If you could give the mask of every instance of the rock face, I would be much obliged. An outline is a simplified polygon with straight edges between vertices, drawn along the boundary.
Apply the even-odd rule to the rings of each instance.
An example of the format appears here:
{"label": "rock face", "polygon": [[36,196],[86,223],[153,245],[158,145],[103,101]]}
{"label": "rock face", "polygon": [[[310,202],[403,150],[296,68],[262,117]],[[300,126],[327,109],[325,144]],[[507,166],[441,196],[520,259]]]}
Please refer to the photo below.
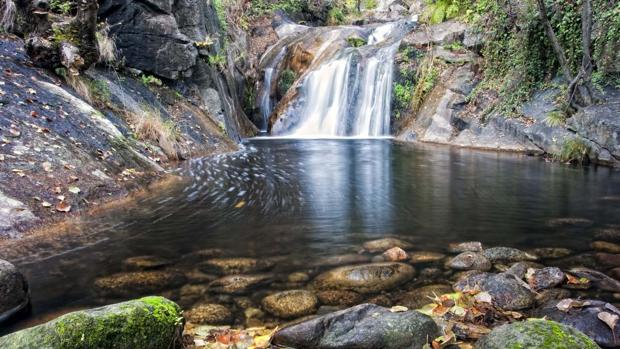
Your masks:
{"label": "rock face", "polygon": [[316,311],[318,304],[317,296],[312,292],[304,290],[288,290],[290,291],[279,292],[264,298],[262,302],[263,308],[268,312],[280,318],[296,318],[312,314]]}
{"label": "rock face", "polygon": [[79,311],[67,314],[47,323],[0,337],[0,347],[7,349],[38,348],[54,349],[75,348],[125,348],[166,349],[182,347],[181,336],[183,328],[182,311],[176,304],[162,297],[147,297],[140,299],[89,310]]}
{"label": "rock face", "polygon": [[273,343],[280,346],[294,347],[300,349],[334,349],[341,348],[374,349],[378,348],[389,349],[397,349],[408,348],[421,349],[427,342],[429,338],[435,338],[439,332],[437,326],[431,318],[415,311],[393,312],[386,308],[369,304],[363,304],[284,328],[275,333]]}
{"label": "rock face", "polygon": [[599,156],[603,160],[607,160],[611,163],[620,161],[620,121],[617,116],[620,114],[620,104],[611,102],[605,104],[595,105],[585,108],[574,116],[570,118],[568,124],[571,129],[597,145],[601,150]]}
{"label": "rock face", "polygon": [[415,273],[415,269],[409,265],[401,263],[375,263],[373,264],[366,264],[340,267],[326,272],[316,277],[312,283],[313,287],[320,290],[335,289],[351,290],[362,293],[372,293],[390,289],[400,285],[412,279]]}
{"label": "rock face", "polygon": [[457,270],[474,270],[487,271],[491,269],[492,265],[490,261],[485,257],[481,254],[473,252],[464,252],[449,260],[446,265],[450,268]]}
{"label": "rock face", "polygon": [[23,309],[29,304],[30,298],[27,282],[23,275],[18,271],[14,265],[6,261],[0,259],[0,323],[6,320]]}
{"label": "rock face", "polygon": [[609,326],[599,319],[598,314],[605,312],[615,315],[620,315],[620,311],[615,307],[608,303],[593,300],[577,301],[580,305],[576,307],[572,307],[566,311],[559,310],[557,306],[559,301],[555,300],[547,303],[535,311],[534,316],[541,317],[545,317],[576,329],[582,332],[592,339],[602,347],[615,348],[620,346],[619,338],[620,334],[620,328],[616,327],[612,333]]}
{"label": "rock face", "polygon": [[504,325],[496,328],[489,334],[478,341],[475,347],[477,349],[496,349],[519,348],[556,349],[599,349],[598,345],[584,334],[571,327],[563,325],[553,321],[539,320],[529,320],[521,322]]}
{"label": "rock face", "polygon": [[512,274],[503,273],[499,274],[481,273],[462,280],[453,285],[454,290],[462,292],[470,290],[488,292],[492,298],[493,304],[502,309],[507,310],[519,310],[531,307],[535,302],[535,295],[522,280],[519,279]]}

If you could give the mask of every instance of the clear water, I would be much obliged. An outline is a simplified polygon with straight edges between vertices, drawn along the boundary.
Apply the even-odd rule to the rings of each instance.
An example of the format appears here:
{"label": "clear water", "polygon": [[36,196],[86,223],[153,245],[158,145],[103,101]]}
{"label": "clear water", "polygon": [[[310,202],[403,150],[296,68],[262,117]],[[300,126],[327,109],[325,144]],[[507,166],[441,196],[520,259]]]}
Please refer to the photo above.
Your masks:
{"label": "clear water", "polygon": [[[414,241],[416,250],[444,251],[449,242],[477,240],[489,245],[513,246],[526,249],[533,247],[567,247],[580,251],[588,249],[593,230],[604,224],[620,224],[620,172],[607,168],[577,168],[519,155],[395,143],[390,140],[343,139],[339,140],[272,140],[250,140],[243,152],[192,161],[178,171],[186,180],[162,188],[123,206],[86,218],[76,227],[89,237],[85,248],[67,239],[54,246],[45,244],[35,247],[39,257],[13,251],[0,251],[0,255],[8,256],[22,268],[31,283],[34,315],[15,326],[25,326],[41,320],[47,314],[78,306],[91,306],[110,302],[97,296],[92,285],[96,278],[121,271],[123,260],[130,256],[155,255],[175,259],[200,249],[221,248],[231,256],[282,257],[274,272],[285,275],[323,256],[355,252],[365,240],[398,234]],[[549,226],[550,218],[577,217],[593,220],[590,227]]]}

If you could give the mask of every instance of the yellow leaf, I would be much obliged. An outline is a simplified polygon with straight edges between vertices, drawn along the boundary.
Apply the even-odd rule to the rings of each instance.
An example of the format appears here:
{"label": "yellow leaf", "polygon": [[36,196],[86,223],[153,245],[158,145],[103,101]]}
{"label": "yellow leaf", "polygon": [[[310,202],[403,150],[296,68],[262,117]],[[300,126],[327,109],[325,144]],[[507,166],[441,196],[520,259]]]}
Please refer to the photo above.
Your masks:
{"label": "yellow leaf", "polygon": [[245,206],[246,204],[247,203],[243,200],[240,201],[233,207],[237,208],[241,208]]}

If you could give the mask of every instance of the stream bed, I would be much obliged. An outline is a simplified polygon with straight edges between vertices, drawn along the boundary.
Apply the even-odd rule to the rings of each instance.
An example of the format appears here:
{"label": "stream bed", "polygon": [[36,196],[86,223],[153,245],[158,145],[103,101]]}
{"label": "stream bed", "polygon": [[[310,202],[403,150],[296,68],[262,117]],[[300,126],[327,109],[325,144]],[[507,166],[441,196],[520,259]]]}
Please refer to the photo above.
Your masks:
{"label": "stream bed", "polygon": [[[485,152],[439,146],[402,144],[388,139],[325,139],[321,140],[255,139],[246,142],[244,150],[237,153],[190,161],[176,172],[186,179],[144,196],[125,206],[110,209],[96,215],[82,218],[78,229],[93,238],[92,243],[65,251],[55,251],[42,257],[14,261],[29,279],[32,295],[32,314],[4,331],[32,325],[67,311],[142,296],[145,290],[129,289],[109,295],[97,287],[97,279],[128,271],[131,267],[125,262],[129,257],[148,256],[167,261],[160,267],[187,273],[201,263],[200,259],[217,256],[248,257],[271,261],[273,280],[243,295],[251,302],[260,303],[261,297],[273,290],[306,287],[307,280],[292,281],[287,276],[294,272],[303,272],[311,278],[326,267],[318,262],[330,256],[358,253],[363,243],[369,240],[392,236],[408,241],[413,247],[407,250],[446,253],[446,246],[451,242],[480,241],[487,246],[508,246],[528,250],[539,247],[560,247],[572,249],[574,255],[588,251],[596,229],[620,224],[620,171],[608,168],[596,167],[578,168],[517,154]],[[188,284],[206,284],[214,279],[204,274],[204,281],[174,280],[159,293],[179,301],[185,308],[205,297],[214,303],[229,303],[235,314],[244,313],[237,296],[209,294],[208,289],[188,301],[182,288]],[[422,284],[430,282],[421,274],[412,282]]]}

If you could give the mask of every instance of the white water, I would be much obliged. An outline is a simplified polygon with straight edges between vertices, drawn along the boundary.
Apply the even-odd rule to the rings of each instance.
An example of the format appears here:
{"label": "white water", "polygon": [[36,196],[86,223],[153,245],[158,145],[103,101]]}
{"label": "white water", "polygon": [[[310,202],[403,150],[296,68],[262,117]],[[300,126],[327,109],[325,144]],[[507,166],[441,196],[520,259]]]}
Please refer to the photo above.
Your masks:
{"label": "white water", "polygon": [[400,34],[395,35],[398,25],[392,23],[376,27],[369,36],[367,45],[360,48],[347,48],[340,51],[306,75],[300,86],[301,105],[292,112],[299,121],[287,132],[282,135],[302,138],[351,136],[358,137],[376,137],[389,135],[390,121],[390,111],[394,58],[400,42]]}
{"label": "white water", "polygon": [[273,102],[271,97],[271,93],[273,80],[273,75],[278,65],[284,56],[287,51],[283,50],[278,53],[275,60],[264,70],[264,76],[263,85],[260,96],[260,108],[262,119],[261,132],[266,132],[268,127],[268,120],[273,108]]}

